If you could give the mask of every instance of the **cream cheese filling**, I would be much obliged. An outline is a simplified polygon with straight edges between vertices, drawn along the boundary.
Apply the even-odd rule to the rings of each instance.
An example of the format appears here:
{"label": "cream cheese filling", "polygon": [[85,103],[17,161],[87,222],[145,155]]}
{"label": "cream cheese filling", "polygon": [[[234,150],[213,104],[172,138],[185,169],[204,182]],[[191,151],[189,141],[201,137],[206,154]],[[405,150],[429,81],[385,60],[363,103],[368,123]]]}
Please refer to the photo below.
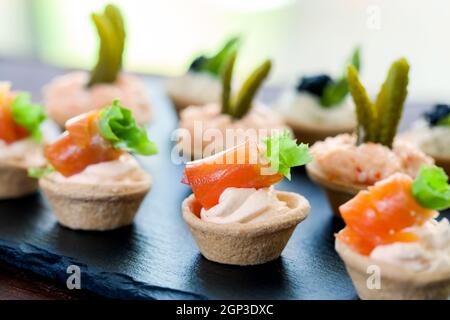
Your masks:
{"label": "cream cheese filling", "polygon": [[424,226],[405,229],[415,233],[419,236],[419,241],[410,243],[395,243],[387,245],[378,246],[371,252],[370,257],[375,260],[384,262],[414,271],[434,271],[445,272],[450,270],[450,227],[448,219],[443,219],[439,222],[433,220],[425,223]]}
{"label": "cream cheese filling", "polygon": [[346,129],[356,126],[355,109],[353,102],[350,98],[346,98],[341,104],[327,108],[322,107],[319,102],[317,97],[307,93],[301,93],[291,90],[284,93],[279,101],[277,109],[292,125],[296,124],[310,126],[320,126],[332,129],[337,129],[341,128]]}
{"label": "cream cheese filling", "polygon": [[119,184],[128,184],[149,180],[148,174],[141,168],[136,160],[130,154],[123,154],[119,159],[100,163],[87,166],[82,172],[68,177],[66,177],[57,172],[51,173],[53,179],[57,182],[63,183],[86,184],[96,184],[100,185],[121,183]]}
{"label": "cream cheese filling", "polygon": [[219,203],[215,206],[207,210],[201,209],[201,219],[205,221],[221,224],[236,223],[252,223],[264,221],[280,215],[285,214],[290,210],[286,203],[278,199],[274,187],[257,189],[253,188],[229,188],[225,189],[219,199]]}
{"label": "cream cheese filling", "polygon": [[41,144],[34,142],[32,138],[27,138],[12,143],[7,145],[4,141],[0,140],[0,161],[22,166],[25,167],[38,167],[45,166],[46,161],[43,155],[43,149]]}

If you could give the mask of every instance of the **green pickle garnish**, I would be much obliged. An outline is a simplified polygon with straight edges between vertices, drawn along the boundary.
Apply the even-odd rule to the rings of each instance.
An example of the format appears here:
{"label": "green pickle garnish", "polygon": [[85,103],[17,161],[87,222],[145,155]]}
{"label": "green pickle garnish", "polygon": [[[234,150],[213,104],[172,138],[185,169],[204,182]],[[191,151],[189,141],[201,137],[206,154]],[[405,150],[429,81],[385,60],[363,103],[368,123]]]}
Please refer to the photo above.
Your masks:
{"label": "green pickle garnish", "polygon": [[242,119],[251,109],[253,100],[265,79],[266,79],[271,69],[272,64],[270,60],[266,60],[251,73],[245,81],[235,97],[232,97],[231,84],[237,53],[236,51],[230,55],[229,58],[225,64],[222,73],[222,113],[230,115],[233,119]]}
{"label": "green pickle garnish", "polygon": [[111,83],[115,82],[122,67],[122,60],[125,44],[125,31],[123,19],[120,11],[115,5],[107,5],[103,14],[92,13],[92,19],[96,27],[100,40],[100,44],[97,64],[91,72],[90,79],[88,83],[88,88],[99,83]]}
{"label": "green pickle garnish", "polygon": [[409,65],[405,58],[401,58],[393,63],[390,68],[386,79],[382,86],[375,102],[370,100],[364,87],[359,80],[358,73],[354,66],[349,65],[347,75],[350,91],[356,107],[357,123],[357,144],[368,142],[379,143],[388,147],[391,147],[398,128],[407,94]]}

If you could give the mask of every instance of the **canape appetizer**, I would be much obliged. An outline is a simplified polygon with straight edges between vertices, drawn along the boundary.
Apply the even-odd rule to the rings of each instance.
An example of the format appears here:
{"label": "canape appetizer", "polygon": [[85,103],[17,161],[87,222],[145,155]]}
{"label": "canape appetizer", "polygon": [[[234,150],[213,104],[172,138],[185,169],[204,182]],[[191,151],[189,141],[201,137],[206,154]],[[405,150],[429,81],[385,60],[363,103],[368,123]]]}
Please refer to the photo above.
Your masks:
{"label": "canape appetizer", "polygon": [[224,150],[242,142],[249,138],[260,140],[269,135],[274,130],[282,131],[287,128],[282,119],[278,114],[262,104],[253,102],[255,96],[261,85],[270,72],[271,66],[271,61],[267,60],[254,70],[243,84],[236,96],[232,98],[231,84],[236,55],[236,50],[230,56],[222,71],[222,96],[221,103],[215,103],[197,106],[190,106],[182,111],[180,117],[180,125],[178,146],[183,156],[193,159],[199,159]]}
{"label": "canape appetizer", "polygon": [[151,110],[145,87],[141,80],[134,76],[121,72],[123,56],[125,45],[125,29],[121,13],[118,8],[112,5],[107,5],[103,14],[92,14],[92,19],[96,27],[100,41],[98,60],[93,70],[89,73],[82,71],[73,72],[54,78],[43,90],[43,96],[48,115],[62,127],[68,119],[83,113],[100,109],[110,104],[112,100],[118,99],[132,110],[137,121],[142,124],[148,122],[151,116]]}
{"label": "canape appetizer", "polygon": [[441,167],[450,175],[450,105],[438,104],[430,111],[425,113],[422,118],[416,121],[406,133],[402,134],[402,138],[417,145],[421,150],[435,159],[437,165]]}
{"label": "canape appetizer", "polygon": [[[364,299],[447,299],[450,294],[450,222],[445,218],[440,221],[434,220],[438,215],[437,211],[450,207],[450,187],[447,183],[447,177],[442,169],[437,167],[423,167],[415,180],[403,173],[397,173],[386,179],[378,182],[366,191],[361,191],[352,199],[340,207],[340,212],[347,226],[336,235],[336,249],[343,260],[360,297]],[[367,279],[372,276],[378,279]]]}
{"label": "canape appetizer", "polygon": [[43,148],[41,144],[42,138],[42,133],[40,127],[46,117],[42,107],[38,105],[31,103],[29,94],[24,92],[11,92],[9,83],[0,83],[0,199],[4,199],[21,197],[35,192],[38,187],[36,180],[28,177],[27,170],[28,166],[45,167],[46,161],[43,155]]}
{"label": "canape appetizer", "polygon": [[348,68],[348,80],[349,88],[356,106],[357,122],[357,135],[344,134],[328,138],[313,145],[311,151],[314,156],[314,161],[307,165],[307,172],[310,178],[322,186],[325,190],[334,213],[339,215],[338,207],[350,199],[359,191],[397,172],[403,172],[414,178],[423,164],[433,164],[433,160],[413,145],[398,139],[394,140],[407,92],[409,65],[405,59],[401,59],[393,63],[375,102],[370,101],[365,89],[360,82],[356,68],[350,64]]}
{"label": "canape appetizer", "polygon": [[[290,89],[282,95],[278,104],[278,110],[284,116],[287,123],[293,130],[297,138],[306,143],[312,144],[317,141],[322,140],[329,136],[334,136],[341,133],[349,133],[353,132],[356,126],[354,104],[348,96],[349,92],[346,73],[344,73],[339,79],[332,79],[328,74],[322,74],[302,77],[295,90]],[[360,67],[360,52],[357,48],[353,53],[349,61],[358,71]]]}
{"label": "canape appetizer", "polygon": [[220,100],[221,89],[220,78],[221,71],[230,54],[239,46],[239,38],[235,37],[228,40],[220,50],[215,54],[211,56],[200,55],[193,60],[189,67],[188,71],[182,76],[170,78],[166,82],[166,88],[168,95],[172,101],[178,113],[185,108],[191,105],[204,105],[210,103],[218,103]]}
{"label": "canape appetizer", "polygon": [[240,265],[252,265],[261,264],[278,258],[283,250],[296,226],[307,217],[310,209],[309,202],[303,197],[295,193],[274,190],[273,185],[286,177],[290,180],[290,167],[303,165],[311,160],[307,145],[302,144],[298,145],[289,136],[287,132],[267,138],[264,143],[246,142],[208,158],[187,163],[183,182],[189,185],[194,193],[182,203],[183,217],[203,255],[209,260],[225,264]]}
{"label": "canape appetizer", "polygon": [[44,153],[49,165],[45,170],[30,169],[29,175],[40,178],[39,183],[51,206],[55,215],[61,224],[71,229],[90,230],[112,230],[132,223],[141,202],[150,189],[151,183],[151,178],[139,165],[130,153],[149,155],[157,154],[157,149],[154,143],[148,139],[145,129],[137,125],[130,110],[122,107],[117,100],[104,109],[89,112],[70,119],[66,124],[66,130],[54,143],[46,145]]}

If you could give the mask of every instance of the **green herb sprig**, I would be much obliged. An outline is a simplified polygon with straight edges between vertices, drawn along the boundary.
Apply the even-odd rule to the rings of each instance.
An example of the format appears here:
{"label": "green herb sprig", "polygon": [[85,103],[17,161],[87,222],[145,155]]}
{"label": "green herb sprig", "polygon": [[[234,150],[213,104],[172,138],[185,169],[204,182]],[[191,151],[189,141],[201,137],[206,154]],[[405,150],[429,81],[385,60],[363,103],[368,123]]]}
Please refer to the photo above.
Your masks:
{"label": "green herb sprig", "polygon": [[216,54],[210,57],[202,56],[196,58],[192,64],[191,62],[190,70],[197,72],[207,72],[214,76],[219,77],[224,65],[228,60],[231,54],[239,48],[241,41],[240,37],[231,37]]}
{"label": "green herb sprig", "polygon": [[437,124],[439,126],[450,126],[450,115],[448,115],[448,116],[439,120]]}
{"label": "green herb sprig", "polygon": [[146,128],[138,126],[130,110],[120,105],[119,100],[114,100],[112,105],[105,108],[101,111],[99,119],[99,126],[101,135],[108,141],[110,142],[115,149],[119,149],[138,154],[147,155],[153,155],[159,152],[158,151],[156,144],[148,138]]}
{"label": "green herb sprig", "polygon": [[374,103],[370,99],[364,87],[359,80],[358,72],[352,64],[348,66],[347,77],[350,91],[356,107],[357,123],[357,144],[368,142],[379,143],[391,148],[401,117],[407,93],[409,65],[405,58],[401,58],[393,63],[390,68],[386,79]]}
{"label": "green herb sprig", "polygon": [[251,109],[253,100],[262,84],[270,72],[272,65],[271,60],[266,60],[251,73],[245,81],[235,97],[232,97],[231,84],[235,62],[237,55],[236,51],[230,54],[229,58],[225,64],[222,71],[222,108],[221,110],[222,114],[227,114],[236,119],[242,119]]}
{"label": "green herb sprig", "polygon": [[28,168],[28,176],[32,178],[39,179],[44,177],[55,171],[53,167],[49,165],[45,166],[47,167],[41,168]]}
{"label": "green herb sprig", "polygon": [[422,166],[412,186],[412,191],[413,195],[420,204],[421,206],[435,210],[444,210],[450,207],[450,186],[448,183],[448,177],[442,168],[434,166],[430,167]]}
{"label": "green herb sprig", "polygon": [[24,92],[20,92],[16,96],[11,105],[12,116],[15,122],[19,125],[27,130],[30,134],[33,139],[37,142],[42,142],[42,133],[40,127],[43,121],[46,119],[46,115],[42,106],[37,104],[32,104],[30,94]]}
{"label": "green herb sprig", "polygon": [[[327,85],[325,87],[323,93],[320,99],[320,106],[327,108],[340,104],[345,98],[349,92],[349,90],[346,71],[342,73],[344,74],[336,81],[332,81]],[[346,65],[350,64],[354,66],[356,70],[360,71],[361,62],[360,53],[360,49],[358,46],[353,52],[349,60]]]}
{"label": "green herb sprig", "polygon": [[289,131],[285,130],[282,134],[274,134],[264,140],[266,147],[266,155],[270,163],[272,168],[290,180],[291,179],[290,168],[304,165],[312,161],[312,157],[308,149],[308,145],[303,143],[297,144],[296,140],[292,139]]}
{"label": "green herb sprig", "polygon": [[115,82],[122,67],[122,61],[125,44],[125,39],[126,35],[122,15],[120,11],[116,6],[110,4],[105,7],[103,14],[92,13],[92,18],[98,33],[100,41],[100,44],[97,63],[95,67],[91,72],[90,79],[88,83],[88,88],[99,83],[111,83]]}

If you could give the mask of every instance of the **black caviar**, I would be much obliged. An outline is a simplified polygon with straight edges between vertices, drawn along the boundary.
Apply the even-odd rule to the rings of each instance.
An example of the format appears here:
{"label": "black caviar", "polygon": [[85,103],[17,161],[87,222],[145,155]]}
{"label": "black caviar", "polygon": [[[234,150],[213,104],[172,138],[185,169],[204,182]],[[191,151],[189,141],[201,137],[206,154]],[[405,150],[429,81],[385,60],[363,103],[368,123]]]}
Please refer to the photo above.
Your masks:
{"label": "black caviar", "polygon": [[325,74],[321,74],[319,75],[306,77],[306,76],[301,78],[296,88],[297,92],[307,92],[318,97],[321,97],[326,86],[333,81],[331,77]]}
{"label": "black caviar", "polygon": [[438,124],[439,121],[449,116],[450,116],[450,106],[445,104],[436,104],[431,111],[424,113],[424,117],[428,122],[430,126],[434,126]]}
{"label": "black caviar", "polygon": [[194,59],[189,67],[189,71],[193,71],[195,72],[200,71],[203,65],[207,60],[207,57],[203,55],[200,56]]}

